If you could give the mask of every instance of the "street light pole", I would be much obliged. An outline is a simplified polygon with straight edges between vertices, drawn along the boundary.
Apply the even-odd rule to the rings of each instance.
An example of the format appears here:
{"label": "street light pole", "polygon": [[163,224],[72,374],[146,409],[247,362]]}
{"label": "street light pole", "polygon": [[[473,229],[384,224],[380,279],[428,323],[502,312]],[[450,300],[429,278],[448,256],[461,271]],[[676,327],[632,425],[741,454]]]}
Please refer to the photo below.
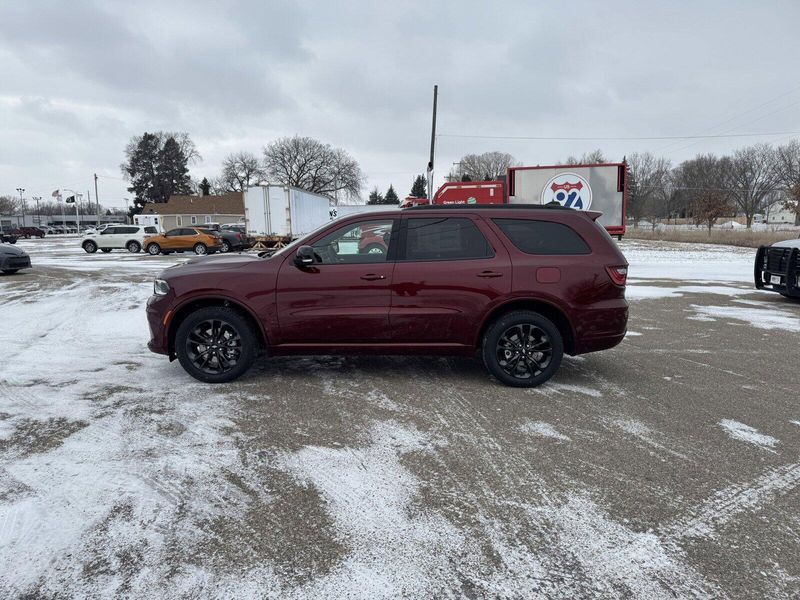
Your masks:
{"label": "street light pole", "polygon": [[24,199],[23,194],[25,190],[25,188],[19,187],[20,188],[16,188],[16,189],[20,196],[20,200],[22,215],[22,225],[24,228],[25,224],[25,210]]}
{"label": "street light pole", "polygon": [[36,203],[37,213],[37,226],[41,227],[41,218],[40,207],[39,203],[42,198],[41,196],[33,196],[32,198],[34,199]]}

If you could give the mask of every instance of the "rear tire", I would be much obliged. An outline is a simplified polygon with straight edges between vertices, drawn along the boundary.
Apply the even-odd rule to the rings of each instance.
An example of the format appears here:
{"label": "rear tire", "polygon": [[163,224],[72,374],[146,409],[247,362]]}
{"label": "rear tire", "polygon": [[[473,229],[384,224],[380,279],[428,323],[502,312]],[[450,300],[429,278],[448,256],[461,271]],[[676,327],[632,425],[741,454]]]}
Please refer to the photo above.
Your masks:
{"label": "rear tire", "polygon": [[131,241],[126,245],[126,249],[131,253],[139,253],[141,250],[141,245],[136,241]]}
{"label": "rear tire", "polygon": [[377,243],[372,243],[365,247],[362,253],[367,254],[385,254],[387,248]]}
{"label": "rear tire", "polygon": [[20,270],[18,269],[3,269],[3,273],[8,275],[12,275],[17,273]]}
{"label": "rear tire", "polygon": [[193,249],[196,255],[203,255],[207,254],[207,248],[205,244],[202,243],[198,243],[194,245]]}
{"label": "rear tire", "polygon": [[88,253],[95,253],[98,249],[96,244],[92,241],[87,241],[83,243],[83,249]]}
{"label": "rear tire", "polygon": [[152,243],[148,244],[146,249],[148,254],[152,256],[158,255],[161,251],[161,250],[160,246],[156,243]]}
{"label": "rear tire", "polygon": [[249,369],[257,356],[258,348],[258,337],[252,325],[239,311],[226,307],[207,307],[190,314],[179,326],[175,338],[175,352],[182,367],[194,378],[207,383],[223,383],[235,380]]}
{"label": "rear tire", "polygon": [[489,372],[506,385],[514,387],[535,387],[549,380],[559,368],[563,355],[563,339],[557,327],[548,319],[538,313],[531,311],[515,311],[499,317],[488,329],[483,339],[482,352],[484,362]]}

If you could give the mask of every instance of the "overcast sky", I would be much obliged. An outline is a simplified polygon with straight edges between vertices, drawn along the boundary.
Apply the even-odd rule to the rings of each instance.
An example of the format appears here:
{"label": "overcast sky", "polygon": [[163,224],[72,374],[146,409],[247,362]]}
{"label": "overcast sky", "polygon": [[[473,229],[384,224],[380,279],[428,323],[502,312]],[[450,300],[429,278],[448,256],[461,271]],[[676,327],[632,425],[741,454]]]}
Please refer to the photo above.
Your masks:
{"label": "overcast sky", "polygon": [[[299,133],[343,147],[358,160],[368,179],[363,196],[376,184],[382,191],[393,182],[401,198],[408,193],[415,174],[424,172],[429,153],[432,87],[439,84],[439,133],[539,137],[623,137],[800,131],[800,2],[577,2],[372,1],[276,2],[268,0],[160,1],[147,2],[3,0],[0,13],[0,194],[49,195],[55,188],[93,189],[92,174],[98,172],[101,204],[123,207],[127,191],[119,167],[130,136],[159,129],[188,131],[203,157],[191,170],[196,179],[216,176],[225,154],[243,149],[258,153],[272,138]],[[508,151],[525,164],[546,164],[599,147],[615,161],[634,151],[651,150],[678,162],[699,152],[722,152],[757,141],[783,143],[792,136],[783,134],[751,138],[721,138],[696,141],[604,140],[549,141],[440,137],[437,142],[437,185],[461,154],[491,150]]]}

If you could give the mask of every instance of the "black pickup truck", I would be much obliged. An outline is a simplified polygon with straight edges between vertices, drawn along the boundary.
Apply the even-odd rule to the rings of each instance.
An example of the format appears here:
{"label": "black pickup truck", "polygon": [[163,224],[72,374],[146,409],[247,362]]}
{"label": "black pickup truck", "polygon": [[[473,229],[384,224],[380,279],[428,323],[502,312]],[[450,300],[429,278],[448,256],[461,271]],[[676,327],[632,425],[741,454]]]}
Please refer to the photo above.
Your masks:
{"label": "black pickup truck", "polygon": [[776,243],[770,246],[761,246],[756,253],[754,268],[755,288],[775,291],[786,297],[800,298],[800,238]]}

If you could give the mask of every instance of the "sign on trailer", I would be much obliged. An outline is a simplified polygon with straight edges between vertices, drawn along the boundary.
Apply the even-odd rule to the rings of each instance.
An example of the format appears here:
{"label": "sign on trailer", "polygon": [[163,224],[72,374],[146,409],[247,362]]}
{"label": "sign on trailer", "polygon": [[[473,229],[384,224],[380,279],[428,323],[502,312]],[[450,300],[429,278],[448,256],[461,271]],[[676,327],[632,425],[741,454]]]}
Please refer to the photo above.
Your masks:
{"label": "sign on trailer", "polygon": [[601,212],[598,223],[604,226],[610,234],[620,236],[625,234],[626,188],[626,172],[625,163],[606,163],[604,164],[568,165],[525,167],[512,167],[508,169],[508,195],[509,203],[532,204],[546,204],[553,202],[578,210],[589,210]]}

